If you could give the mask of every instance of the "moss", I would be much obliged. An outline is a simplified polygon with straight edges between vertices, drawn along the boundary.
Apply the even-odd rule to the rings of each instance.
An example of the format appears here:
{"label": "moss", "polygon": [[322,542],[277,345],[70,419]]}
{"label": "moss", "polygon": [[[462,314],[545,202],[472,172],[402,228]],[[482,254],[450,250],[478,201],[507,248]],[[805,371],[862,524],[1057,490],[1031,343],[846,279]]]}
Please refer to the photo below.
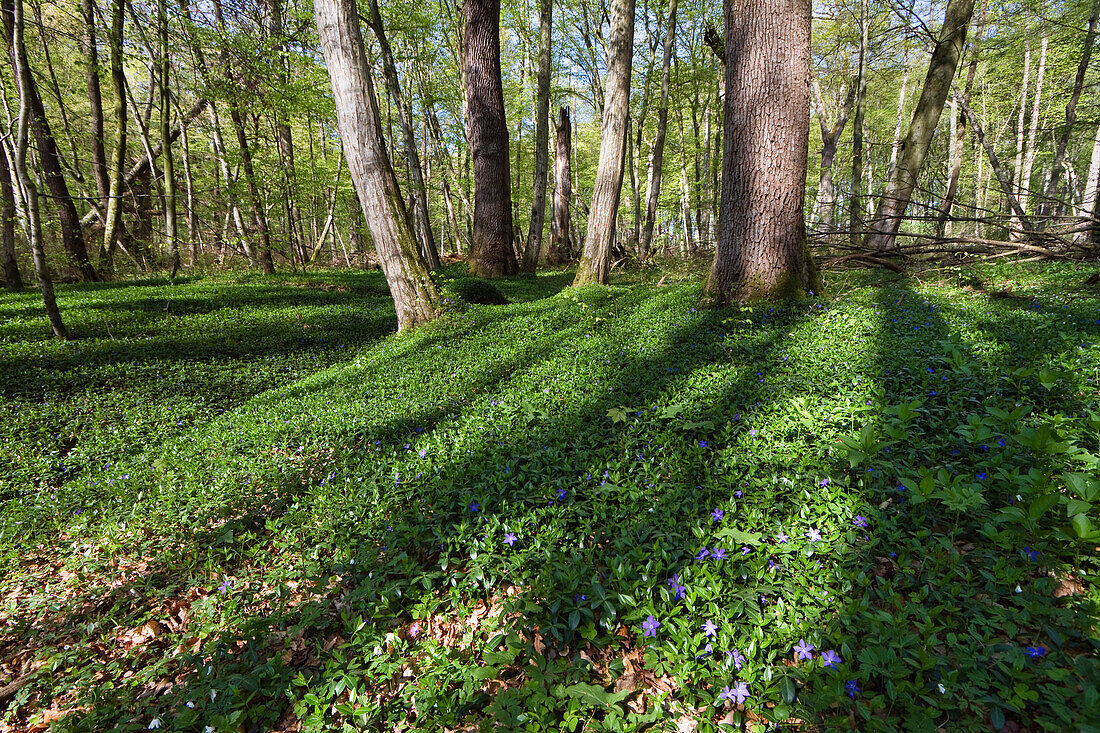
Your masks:
{"label": "moss", "polygon": [[508,299],[500,290],[490,283],[476,278],[461,278],[446,284],[444,295],[452,300],[459,300],[468,304],[489,305],[506,305],[510,303]]}

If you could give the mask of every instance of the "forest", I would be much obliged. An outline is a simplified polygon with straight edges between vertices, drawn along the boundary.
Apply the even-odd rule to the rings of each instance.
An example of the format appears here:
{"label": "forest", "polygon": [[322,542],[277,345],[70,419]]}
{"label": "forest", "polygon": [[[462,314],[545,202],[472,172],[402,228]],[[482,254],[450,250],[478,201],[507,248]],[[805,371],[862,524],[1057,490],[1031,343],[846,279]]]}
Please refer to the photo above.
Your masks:
{"label": "forest", "polygon": [[0,74],[0,733],[59,731],[569,731],[1008,731],[1100,732],[1100,356],[1100,0],[313,0],[0,0],[7,57]]}

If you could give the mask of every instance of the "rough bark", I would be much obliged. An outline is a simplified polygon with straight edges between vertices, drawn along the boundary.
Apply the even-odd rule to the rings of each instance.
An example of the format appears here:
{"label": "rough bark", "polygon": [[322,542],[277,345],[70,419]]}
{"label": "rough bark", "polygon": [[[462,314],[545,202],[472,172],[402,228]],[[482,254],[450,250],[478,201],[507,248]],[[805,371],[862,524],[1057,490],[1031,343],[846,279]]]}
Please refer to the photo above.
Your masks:
{"label": "rough bark", "polygon": [[[80,219],[65,179],[59,150],[47,118],[34,76],[29,70],[28,56],[25,44],[9,43],[9,57],[13,69],[22,68],[27,70],[26,83],[26,102],[29,109],[31,130],[34,136],[43,179],[55,206],[61,228],[62,244],[80,278],[85,281],[98,281],[99,277],[89,259],[80,224]],[[14,0],[1,0],[0,5],[8,38],[14,37]]]}
{"label": "rough bark", "polygon": [[9,291],[18,292],[25,287],[19,267],[15,247],[15,232],[14,227],[17,209],[12,185],[11,172],[8,164],[7,149],[4,145],[0,152],[0,265],[4,271],[5,286]]}
{"label": "rough bark", "polygon": [[389,92],[397,108],[409,170],[416,224],[422,253],[431,269],[440,269],[442,265],[430,221],[427,199],[427,193],[422,164],[415,138],[411,108],[402,90],[391,48],[387,38],[377,0],[370,0],[369,23],[379,43],[383,64],[383,74]]}
{"label": "rough bark", "polygon": [[594,283],[609,284],[610,253],[614,243],[616,223],[622,188],[632,65],[634,25],[634,0],[612,0],[610,8],[610,28],[604,89],[604,106],[602,118],[600,152],[591,201],[583,253],[574,284]]}
{"label": "rough bark", "polygon": [[24,226],[30,245],[35,271],[43,298],[46,313],[55,337],[67,340],[68,334],[58,309],[43,245],[37,185],[27,166],[30,131],[36,112],[41,106],[40,100],[35,104],[36,92],[31,72],[28,66],[24,35],[25,24],[23,6],[23,0],[4,0],[2,7],[7,38],[10,46],[14,73],[19,99],[19,110],[15,140],[15,154],[12,162],[14,171],[22,192],[24,215]]}
{"label": "rough bark", "polygon": [[572,190],[571,173],[571,125],[569,108],[564,106],[560,108],[555,137],[553,209],[551,223],[551,240],[546,257],[548,264],[557,265],[569,260],[572,252],[570,211]]}
{"label": "rough bark", "polygon": [[898,230],[925,159],[960,59],[974,8],[974,0],[949,0],[945,12],[945,20],[931,58],[923,89],[899,153],[898,162],[887,183],[870,226],[867,241],[870,248],[880,251],[895,248]]}
{"label": "rough bark", "polygon": [[513,276],[518,269],[513,242],[509,147],[501,78],[499,28],[500,0],[465,0],[461,9],[464,18],[463,47],[463,62],[466,82],[467,136],[473,161],[474,193],[473,229],[468,264],[471,274],[483,277]]}
{"label": "rough bark", "polygon": [[383,137],[377,101],[359,23],[355,0],[315,0],[315,11],[320,40],[334,95],[339,130],[344,152],[382,268],[394,300],[399,329],[403,330],[431,320],[437,315],[440,296],[430,278],[428,267],[421,256],[411,229]]}
{"label": "rough bark", "polygon": [[724,0],[726,80],[721,210],[715,259],[704,290],[719,302],[792,297],[807,291],[818,291],[820,286],[806,242],[803,212],[808,157],[811,0]]}
{"label": "rough bark", "polygon": [[529,230],[521,268],[525,273],[535,273],[540,256],[545,216],[548,169],[549,118],[551,63],[551,52],[552,0],[540,0],[540,32],[535,131],[535,164],[532,207]]}
{"label": "rough bark", "polygon": [[669,107],[668,97],[671,66],[675,45],[677,0],[670,0],[668,22],[663,45],[657,128],[649,164],[644,225],[640,237],[639,248],[641,257],[646,257],[651,247],[662,180],[664,147],[666,138]]}
{"label": "rough bark", "polygon": [[1068,144],[1076,119],[1076,108],[1084,87],[1084,80],[1091,58],[1092,49],[1095,44],[1100,18],[1100,0],[1094,0],[1092,6],[1087,30],[1079,64],[1070,98],[1067,103],[1064,127],[1057,141],[1054,158],[1051,165],[1050,176],[1045,187],[1043,200],[1039,214],[1041,218],[1049,217],[1053,209],[1055,193],[1063,175],[1065,157]]}

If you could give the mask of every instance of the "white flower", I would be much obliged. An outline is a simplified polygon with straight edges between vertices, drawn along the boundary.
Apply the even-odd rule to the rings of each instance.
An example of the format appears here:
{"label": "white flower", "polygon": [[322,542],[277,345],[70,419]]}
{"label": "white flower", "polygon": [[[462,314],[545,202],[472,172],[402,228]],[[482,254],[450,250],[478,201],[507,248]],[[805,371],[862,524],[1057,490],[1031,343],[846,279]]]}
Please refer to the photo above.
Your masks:
{"label": "white flower", "polygon": [[161,722],[159,718],[153,718],[148,725],[148,729],[159,729],[161,726]]}
{"label": "white flower", "polygon": [[211,688],[210,693],[210,698],[212,702],[214,701],[217,695],[217,691]]}
{"label": "white flower", "polygon": [[1017,585],[1015,589],[1016,594],[1017,593],[1021,593],[1023,592],[1021,586],[1019,585]]}
{"label": "white flower", "polygon": [[189,708],[190,709],[194,709],[195,705],[194,702],[188,701],[185,706]]}
{"label": "white flower", "polygon": [[203,733],[215,733],[215,728],[212,726],[206,726],[203,731]]}

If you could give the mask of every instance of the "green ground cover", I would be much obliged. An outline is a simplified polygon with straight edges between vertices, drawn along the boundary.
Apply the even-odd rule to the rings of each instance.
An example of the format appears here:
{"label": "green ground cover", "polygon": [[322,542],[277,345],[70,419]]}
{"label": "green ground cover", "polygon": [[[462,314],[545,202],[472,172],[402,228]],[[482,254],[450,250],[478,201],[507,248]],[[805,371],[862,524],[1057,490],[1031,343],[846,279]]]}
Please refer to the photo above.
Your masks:
{"label": "green ground cover", "polygon": [[62,287],[58,299],[79,341],[50,342],[35,296],[0,295],[0,598],[0,679],[27,682],[8,701],[0,729],[242,731],[265,730],[718,730],[723,722],[749,730],[1100,730],[1098,592],[1100,304],[1081,267],[1004,265],[945,271],[921,280],[856,272],[830,276],[827,295],[790,306],[714,309],[699,306],[697,279],[626,277],[612,288],[566,288],[568,273],[498,282],[510,305],[458,307],[440,321],[400,338],[379,273],[336,273]]}

